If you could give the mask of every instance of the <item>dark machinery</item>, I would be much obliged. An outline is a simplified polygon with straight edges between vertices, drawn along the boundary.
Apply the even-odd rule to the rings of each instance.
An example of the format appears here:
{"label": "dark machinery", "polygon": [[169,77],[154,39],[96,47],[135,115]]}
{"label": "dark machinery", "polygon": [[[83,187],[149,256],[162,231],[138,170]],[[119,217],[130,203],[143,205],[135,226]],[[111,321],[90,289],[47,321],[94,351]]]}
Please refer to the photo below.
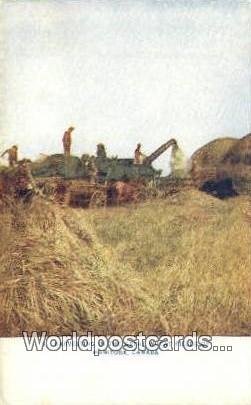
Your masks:
{"label": "dark machinery", "polygon": [[144,180],[147,181],[160,177],[161,173],[161,170],[157,170],[151,165],[155,160],[171,146],[177,145],[176,139],[171,139],[162,145],[151,154],[144,159],[142,164],[135,164],[134,159],[130,158],[107,157],[104,145],[100,144],[97,147],[97,156],[92,156],[85,154],[80,158],[73,156],[65,156],[61,154],[57,154],[46,157],[42,162],[32,162],[32,173],[34,177],[62,177],[66,179],[89,179],[93,173],[93,168],[96,167],[96,174],[97,182],[102,183],[121,180],[126,181]]}

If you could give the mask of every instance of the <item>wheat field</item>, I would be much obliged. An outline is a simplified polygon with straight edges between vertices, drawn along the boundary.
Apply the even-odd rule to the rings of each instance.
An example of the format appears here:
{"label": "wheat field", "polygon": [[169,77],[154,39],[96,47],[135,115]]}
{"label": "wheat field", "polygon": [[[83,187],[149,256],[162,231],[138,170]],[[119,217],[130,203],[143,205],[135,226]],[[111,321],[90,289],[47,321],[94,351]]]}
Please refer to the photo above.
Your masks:
{"label": "wheat field", "polygon": [[137,205],[88,210],[59,207],[41,200],[35,201],[30,208],[20,204],[14,207],[1,207],[0,252],[0,335],[5,336],[17,336],[24,330],[45,330],[52,334],[67,334],[74,330],[81,334],[91,329],[94,333],[115,334],[132,334],[142,331],[147,334],[185,334],[196,330],[198,333],[220,335],[251,335],[251,197],[238,197],[226,200],[220,200],[196,190],[187,190],[163,199],[153,199]]}

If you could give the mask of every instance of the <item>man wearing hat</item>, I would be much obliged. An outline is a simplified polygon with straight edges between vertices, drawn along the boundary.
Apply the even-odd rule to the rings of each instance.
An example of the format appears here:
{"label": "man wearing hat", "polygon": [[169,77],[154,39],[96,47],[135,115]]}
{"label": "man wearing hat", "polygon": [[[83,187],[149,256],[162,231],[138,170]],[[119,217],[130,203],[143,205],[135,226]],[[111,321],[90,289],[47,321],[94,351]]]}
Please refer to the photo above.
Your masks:
{"label": "man wearing hat", "polygon": [[144,156],[142,152],[141,151],[141,145],[142,144],[138,143],[134,153],[134,164],[142,164],[143,162]]}
{"label": "man wearing hat", "polygon": [[74,127],[69,127],[67,131],[65,131],[64,135],[62,140],[64,149],[64,153],[66,156],[70,156],[71,151],[72,137],[72,133],[74,129]]}
{"label": "man wearing hat", "polygon": [[18,159],[18,147],[15,145],[13,145],[13,146],[2,153],[1,157],[3,157],[7,154],[8,154],[8,158],[9,164],[10,167],[14,167],[17,163]]}

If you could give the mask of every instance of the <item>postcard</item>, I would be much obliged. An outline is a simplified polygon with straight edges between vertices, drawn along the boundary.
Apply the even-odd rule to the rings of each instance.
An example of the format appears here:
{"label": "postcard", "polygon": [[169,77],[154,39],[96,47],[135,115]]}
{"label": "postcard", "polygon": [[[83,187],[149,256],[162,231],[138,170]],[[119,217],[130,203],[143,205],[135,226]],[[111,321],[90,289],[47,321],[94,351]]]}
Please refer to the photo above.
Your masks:
{"label": "postcard", "polygon": [[251,400],[251,120],[251,16],[250,1],[232,0],[44,0],[1,0],[0,7],[0,329],[0,403],[14,405],[70,404],[249,404]]}

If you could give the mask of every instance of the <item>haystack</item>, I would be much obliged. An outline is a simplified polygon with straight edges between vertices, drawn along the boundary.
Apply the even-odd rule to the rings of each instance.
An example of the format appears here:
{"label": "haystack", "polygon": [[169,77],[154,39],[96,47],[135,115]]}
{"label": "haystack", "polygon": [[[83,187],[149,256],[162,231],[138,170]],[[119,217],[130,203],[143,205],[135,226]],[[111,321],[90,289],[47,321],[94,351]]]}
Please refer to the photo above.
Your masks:
{"label": "haystack", "polygon": [[217,181],[217,170],[223,159],[230,149],[238,143],[238,139],[227,137],[225,138],[220,138],[216,139],[205,145],[198,150],[192,155],[191,160],[191,175],[197,187],[202,187],[204,183],[211,181]]}
{"label": "haystack", "polygon": [[218,177],[223,178],[227,176],[232,179],[233,185],[236,191],[240,194],[251,194],[251,134],[248,134],[236,142],[228,151],[223,158],[221,163],[218,168]]}
{"label": "haystack", "polygon": [[130,281],[126,281],[127,277],[117,282],[111,268],[112,264],[106,260],[105,255],[88,226],[83,211],[74,210],[69,208],[63,209],[41,200],[35,200],[32,206],[25,207],[21,204],[10,207],[0,206],[0,216],[1,220],[0,235],[0,336],[20,336],[21,331],[44,330],[51,334],[65,334],[75,330],[81,334],[89,329],[97,332],[101,329],[109,332],[109,326],[104,320],[115,307],[119,313],[118,303],[133,313],[134,300],[130,292]]}

